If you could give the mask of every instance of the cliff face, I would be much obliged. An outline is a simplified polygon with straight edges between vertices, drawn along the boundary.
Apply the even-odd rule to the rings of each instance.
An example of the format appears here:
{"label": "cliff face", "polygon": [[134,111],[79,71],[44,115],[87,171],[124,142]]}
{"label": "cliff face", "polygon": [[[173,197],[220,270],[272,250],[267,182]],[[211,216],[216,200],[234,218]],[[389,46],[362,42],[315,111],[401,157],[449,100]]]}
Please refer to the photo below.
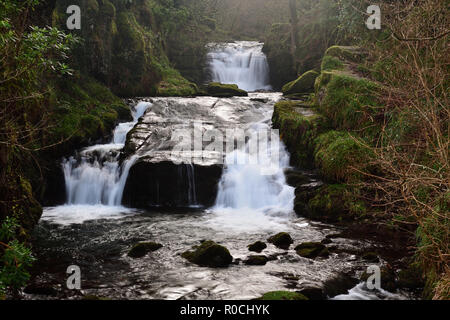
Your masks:
{"label": "cliff face", "polygon": [[[178,11],[172,12],[170,3],[166,4],[157,0],[143,1],[108,0],[84,0],[80,2],[81,16],[81,30],[72,31],[82,39],[82,43],[75,51],[74,67],[85,73],[90,75],[110,88],[115,95],[124,96],[154,95],[160,93],[164,95],[168,87],[180,87],[181,92],[177,94],[176,90],[171,91],[175,95],[195,94],[197,88],[184,79],[177,71],[173,69],[166,54],[170,25],[176,22]],[[67,0],[57,0],[52,11],[51,23],[62,30],[66,30],[66,21],[69,16],[66,11],[73,1]],[[162,92],[157,91],[162,87]]]}

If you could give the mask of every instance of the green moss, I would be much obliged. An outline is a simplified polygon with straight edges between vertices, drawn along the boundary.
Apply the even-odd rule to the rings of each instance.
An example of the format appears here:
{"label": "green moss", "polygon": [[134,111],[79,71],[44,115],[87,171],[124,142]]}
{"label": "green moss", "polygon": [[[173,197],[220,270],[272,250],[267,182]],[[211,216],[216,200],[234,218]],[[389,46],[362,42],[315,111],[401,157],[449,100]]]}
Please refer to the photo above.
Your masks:
{"label": "green moss", "polygon": [[313,198],[309,200],[308,205],[309,210],[305,211],[304,215],[311,218],[335,221],[357,218],[365,214],[367,210],[365,204],[358,197],[359,192],[357,188],[342,184],[330,184],[322,187],[318,190]]}
{"label": "green moss", "polygon": [[327,179],[333,181],[344,181],[348,182],[358,180],[362,178],[362,174],[354,169],[363,170],[369,167],[369,159],[373,156],[371,150],[364,146],[363,142],[346,132],[330,131],[318,136],[315,140],[315,150],[314,154],[316,167],[320,168],[321,174]]}
{"label": "green moss", "polygon": [[326,257],[329,255],[328,249],[322,244],[318,242],[305,242],[295,247],[295,250],[297,254],[301,256],[306,258],[313,259],[319,256]]}
{"label": "green moss", "polygon": [[224,84],[216,82],[215,82],[208,84],[207,89],[208,94],[209,94],[216,97],[223,97],[242,96],[248,96],[247,92],[243,90],[238,88],[239,87],[235,84]]}
{"label": "green moss", "polygon": [[233,259],[227,248],[216,243],[212,241],[205,241],[199,246],[193,248],[193,251],[186,251],[181,256],[191,262],[201,266],[214,267],[226,267],[231,263]]}
{"label": "green moss", "polygon": [[381,109],[378,100],[378,95],[381,93],[379,85],[369,80],[362,78],[358,78],[349,74],[334,70],[335,71],[323,71],[316,81],[316,92],[315,96],[319,111],[329,119],[334,127],[338,129],[352,129],[371,128],[362,132],[371,137],[374,133],[379,132],[379,128],[374,121],[375,114]]}
{"label": "green moss", "polygon": [[304,103],[292,101],[281,101],[274,106],[274,111],[272,119],[273,127],[280,130],[280,136],[286,145],[291,155],[291,162],[295,165],[305,168],[314,168],[314,150],[315,146],[314,142],[316,137],[321,133],[328,129],[328,124],[326,120],[323,116],[314,113],[312,110],[306,109],[307,115],[301,113],[305,106]]}
{"label": "green moss", "polygon": [[314,85],[315,81],[319,74],[315,71],[311,70],[303,74],[297,79],[291,82],[290,82],[283,86],[282,91],[284,95],[297,94],[308,93],[313,91],[314,89]]}
{"label": "green moss", "polygon": [[309,299],[305,296],[299,293],[287,291],[271,291],[273,292],[268,292],[263,295],[259,300],[307,300]]}
{"label": "green moss", "polygon": [[337,58],[341,60],[353,62],[361,62],[362,60],[366,55],[362,50],[360,47],[352,46],[336,46],[338,45],[330,47],[326,50],[325,55],[325,56],[329,56]]}
{"label": "green moss", "polygon": [[277,234],[270,237],[267,241],[272,244],[279,248],[287,250],[289,247],[293,242],[293,241],[289,233],[283,232],[281,232]]}
{"label": "green moss", "polygon": [[198,94],[199,90],[197,85],[187,80],[180,75],[179,72],[171,68],[168,68],[163,71],[163,81],[160,82],[157,89],[157,96],[193,96]]}
{"label": "green moss", "polygon": [[327,56],[324,56],[322,60],[321,69],[322,71],[329,70],[342,70],[344,67],[344,65],[342,61],[335,57],[326,55]]}

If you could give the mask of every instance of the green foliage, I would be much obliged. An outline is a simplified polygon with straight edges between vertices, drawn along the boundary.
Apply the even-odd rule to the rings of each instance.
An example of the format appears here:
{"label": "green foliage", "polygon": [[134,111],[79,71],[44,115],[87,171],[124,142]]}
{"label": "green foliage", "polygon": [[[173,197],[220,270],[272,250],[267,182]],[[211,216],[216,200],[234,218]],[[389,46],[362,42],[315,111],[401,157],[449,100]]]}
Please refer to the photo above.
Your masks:
{"label": "green foliage", "polygon": [[337,58],[332,56],[326,55],[325,55],[322,60],[321,69],[322,71],[329,70],[341,70],[344,66],[343,62]]}
{"label": "green foliage", "polygon": [[30,277],[28,270],[35,259],[32,255],[31,250],[22,243],[15,239],[15,235],[19,227],[19,225],[16,219],[8,216],[0,226],[0,295],[3,295],[8,288],[14,291],[24,286]]}

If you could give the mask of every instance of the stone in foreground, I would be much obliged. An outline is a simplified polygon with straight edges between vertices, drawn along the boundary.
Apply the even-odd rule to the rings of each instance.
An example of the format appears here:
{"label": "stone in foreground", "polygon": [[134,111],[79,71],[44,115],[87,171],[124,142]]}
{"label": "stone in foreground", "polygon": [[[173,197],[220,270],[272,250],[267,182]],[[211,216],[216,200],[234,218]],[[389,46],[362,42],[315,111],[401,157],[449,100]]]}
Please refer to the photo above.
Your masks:
{"label": "stone in foreground", "polygon": [[144,256],[150,252],[153,252],[163,247],[161,244],[153,242],[142,242],[133,246],[131,250],[129,251],[128,256],[134,258],[140,258]]}
{"label": "stone in foreground", "polygon": [[284,232],[281,232],[273,236],[271,236],[268,240],[268,242],[271,243],[277,247],[283,249],[287,250],[289,247],[293,242],[293,241],[291,237],[288,233]]}
{"label": "stone in foreground", "polygon": [[196,264],[200,266],[210,267],[214,268],[225,267],[232,263],[233,259],[227,248],[209,240],[210,241],[205,241],[199,246],[193,248],[193,251],[187,251],[182,253],[182,257],[186,259],[190,262]]}

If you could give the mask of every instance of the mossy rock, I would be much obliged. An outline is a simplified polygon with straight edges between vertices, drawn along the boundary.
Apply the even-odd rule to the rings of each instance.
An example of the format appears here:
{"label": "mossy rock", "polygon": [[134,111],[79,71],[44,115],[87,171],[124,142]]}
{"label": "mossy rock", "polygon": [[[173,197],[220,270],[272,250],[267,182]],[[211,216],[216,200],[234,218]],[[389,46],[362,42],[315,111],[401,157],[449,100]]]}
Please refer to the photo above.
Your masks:
{"label": "mossy rock", "polygon": [[323,71],[336,70],[340,70],[344,69],[344,64],[339,58],[327,55],[323,57],[321,66],[321,70]]}
{"label": "mossy rock", "polygon": [[263,251],[267,246],[264,242],[260,241],[256,241],[255,243],[248,245],[248,250],[251,251],[259,253]]}
{"label": "mossy rock", "polygon": [[[295,101],[281,101],[274,105],[274,110],[272,118],[273,127],[279,130],[281,138],[285,144],[291,155],[291,163],[292,165],[308,169],[314,169],[314,161],[315,139],[322,133],[329,130],[328,121],[322,116],[313,112],[308,109],[304,108],[304,103]],[[302,112],[306,110],[307,112]]]}
{"label": "mossy rock", "polygon": [[270,237],[267,241],[272,244],[279,248],[287,250],[289,247],[293,242],[293,241],[289,233],[283,232],[281,232],[277,234]]}
{"label": "mossy rock", "polygon": [[304,300],[308,300],[308,298],[302,294],[296,292],[286,291],[272,291],[266,293],[261,297],[257,300]]}
{"label": "mossy rock", "polygon": [[361,62],[367,55],[367,54],[361,47],[353,46],[340,46],[336,45],[327,49],[324,55],[325,56],[329,56],[337,58],[341,60],[357,63]]}
{"label": "mossy rock", "polygon": [[[395,292],[398,288],[398,284],[396,278],[396,274],[394,270],[386,266],[382,266],[380,270],[381,288],[387,291],[391,292]],[[360,278],[361,281],[366,282],[372,274],[366,273],[368,272],[363,272]]]}
{"label": "mossy rock", "polygon": [[364,202],[357,197],[359,192],[357,188],[342,184],[333,184],[331,185],[326,185],[321,187],[316,191],[315,196],[308,201],[308,210],[302,213],[303,215],[313,219],[329,221],[333,221],[352,220],[361,216],[365,215],[367,210]]}
{"label": "mossy rock", "polygon": [[320,75],[316,72],[317,71],[311,70],[302,75],[297,79],[291,82],[290,82],[283,86],[282,91],[284,95],[301,94],[312,92],[314,91],[314,86],[316,78]]}
{"label": "mossy rock", "polygon": [[[326,70],[321,72],[320,76],[316,79],[314,99],[317,106],[318,111],[329,119],[332,126],[337,129],[354,130],[359,130],[362,136],[374,139],[380,130],[379,126],[376,122],[376,116],[380,111],[382,104],[379,98],[383,93],[382,87],[378,84],[368,79],[359,77],[348,70],[344,70],[340,71],[336,70]],[[361,128],[368,128],[362,132]]]}
{"label": "mossy rock", "polygon": [[244,264],[249,265],[265,265],[269,260],[266,256],[262,255],[253,255],[246,258],[248,259],[244,261]]}
{"label": "mossy rock", "polygon": [[319,242],[306,242],[296,246],[295,249],[296,253],[301,256],[306,258],[313,259],[319,256],[323,257],[327,257],[329,254],[328,250],[325,245]]}
{"label": "mossy rock", "polygon": [[182,253],[182,257],[195,264],[202,266],[217,268],[220,267],[226,267],[233,262],[233,258],[227,248],[218,244],[213,241],[208,240],[203,242],[200,246],[193,248],[193,251],[187,251]]}
{"label": "mossy rock", "polygon": [[150,252],[153,252],[163,247],[161,244],[153,242],[141,242],[131,247],[133,248],[129,251],[128,256],[134,258],[140,258],[144,256]]}
{"label": "mossy rock", "polygon": [[235,84],[224,84],[216,82],[212,82],[214,83],[210,83],[207,87],[207,90],[208,94],[209,94],[216,97],[224,97],[243,96],[248,96],[248,94],[245,90],[239,89],[239,87]]}
{"label": "mossy rock", "polygon": [[362,177],[361,171],[373,169],[369,165],[371,160],[374,156],[372,151],[366,146],[365,142],[358,138],[353,136],[346,132],[330,131],[320,135],[315,139],[314,162],[316,167],[320,169],[321,174],[327,181],[337,181],[348,182],[359,181]]}

